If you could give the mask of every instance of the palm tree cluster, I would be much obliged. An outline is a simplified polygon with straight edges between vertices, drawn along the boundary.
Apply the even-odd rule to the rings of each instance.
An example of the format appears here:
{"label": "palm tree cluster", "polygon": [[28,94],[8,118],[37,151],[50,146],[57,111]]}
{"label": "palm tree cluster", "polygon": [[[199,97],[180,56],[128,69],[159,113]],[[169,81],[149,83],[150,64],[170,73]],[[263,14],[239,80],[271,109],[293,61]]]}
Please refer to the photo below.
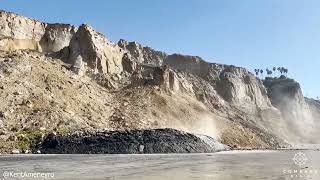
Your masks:
{"label": "palm tree cluster", "polygon": [[289,70],[283,67],[278,67],[277,70],[282,74],[280,75],[286,74],[287,76],[288,71]]}
{"label": "palm tree cluster", "polygon": [[272,77],[272,75],[273,73],[275,78],[276,77],[276,73],[277,71],[281,74],[279,75],[283,75],[287,76],[288,70],[287,68],[283,67],[274,67],[271,69],[265,69],[265,71],[262,69],[254,69],[256,76],[259,76],[260,73],[263,80],[263,73],[266,72],[268,77]]}

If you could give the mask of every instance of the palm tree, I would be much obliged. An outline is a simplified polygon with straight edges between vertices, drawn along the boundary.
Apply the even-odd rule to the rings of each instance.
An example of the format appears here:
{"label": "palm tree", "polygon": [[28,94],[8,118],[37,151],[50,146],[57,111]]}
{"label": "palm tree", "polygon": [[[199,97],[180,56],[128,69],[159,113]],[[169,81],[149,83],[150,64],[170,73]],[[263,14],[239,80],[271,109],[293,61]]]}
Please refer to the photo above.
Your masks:
{"label": "palm tree", "polygon": [[263,70],[261,68],[260,72],[263,80]]}
{"label": "palm tree", "polygon": [[284,69],[284,67],[280,67],[280,71],[281,75],[283,75],[285,67]]}
{"label": "palm tree", "polygon": [[287,77],[288,69],[286,68],[284,68],[283,71],[286,75]]}
{"label": "palm tree", "polygon": [[277,69],[280,73],[281,75],[281,67],[278,67]]}
{"label": "palm tree", "polygon": [[258,69],[254,69],[256,76],[258,76],[259,75],[259,71],[261,70]]}
{"label": "palm tree", "polygon": [[266,69],[267,74],[270,78],[272,75],[272,71],[268,69]]}

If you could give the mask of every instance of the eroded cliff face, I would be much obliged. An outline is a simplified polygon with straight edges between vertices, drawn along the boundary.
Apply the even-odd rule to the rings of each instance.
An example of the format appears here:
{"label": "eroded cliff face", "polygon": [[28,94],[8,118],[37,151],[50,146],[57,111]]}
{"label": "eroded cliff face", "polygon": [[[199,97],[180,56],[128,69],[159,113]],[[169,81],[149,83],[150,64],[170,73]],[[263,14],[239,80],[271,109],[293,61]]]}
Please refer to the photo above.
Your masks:
{"label": "eroded cliff face", "polygon": [[77,28],[71,25],[65,24],[45,24],[45,31],[39,42],[43,51],[43,52],[50,53],[59,51],[65,47],[69,46],[70,41],[77,31]]}
{"label": "eroded cliff face", "polygon": [[0,33],[1,35],[6,37],[10,37],[14,39],[32,39],[36,41],[40,41],[45,32],[45,28],[46,24],[39,21],[24,17],[13,13],[9,13],[4,11],[0,11]]}
{"label": "eroded cliff face", "polygon": [[10,41],[1,41],[0,45],[0,49],[10,51],[22,49],[26,49],[35,50],[47,53],[58,51],[67,46],[68,46],[70,41],[76,30],[74,26],[66,24],[51,24],[45,23],[18,15],[17,14],[0,11],[0,34],[1,38],[10,39]]}
{"label": "eroded cliff face", "polygon": [[148,65],[160,66],[163,64],[163,60],[167,57],[167,54],[163,52],[153,50],[152,48],[148,47],[144,47],[140,44],[136,42],[129,42],[125,40],[121,39],[120,41],[119,39],[118,46],[120,47],[130,54],[131,56],[131,60],[135,61],[134,62],[143,64]]}
{"label": "eroded cliff face", "polygon": [[287,130],[290,133],[287,133],[288,139],[295,143],[319,143],[319,137],[318,133],[315,133],[319,123],[316,120],[317,113],[313,105],[312,101],[306,101],[302,93],[299,83],[283,76],[279,78],[265,78],[264,83],[268,90],[268,95],[270,98],[273,105],[280,110],[284,119],[283,124],[284,124],[283,129]]}
{"label": "eroded cliff face", "polygon": [[[179,87],[189,87],[187,88],[179,88],[184,90],[184,92],[189,92],[194,95],[197,99],[205,104],[211,111],[220,116],[240,123],[243,127],[249,127],[257,132],[261,132],[273,134],[287,141],[289,141],[286,137],[287,132],[282,130],[283,124],[283,120],[281,112],[272,105],[267,95],[267,91],[262,82],[250,72],[243,68],[233,66],[211,63],[205,61],[198,57],[174,54],[168,56],[164,61],[164,63],[175,69],[176,80]],[[264,137],[269,137],[265,133]]]}
{"label": "eroded cliff face", "polygon": [[267,96],[266,90],[263,85],[261,81],[255,77],[252,73],[243,68],[233,66],[217,64],[213,63],[209,63],[203,60],[199,57],[178,55],[179,54],[174,54],[169,56],[164,60],[164,64],[168,65],[180,71],[184,71],[199,77],[206,81],[213,87],[212,91],[217,91],[213,93],[218,95],[225,101],[231,104],[240,108],[246,108],[244,109],[253,113],[256,111],[256,108],[267,108],[271,106],[271,104]]}
{"label": "eroded cliff face", "polygon": [[96,32],[94,29],[87,25],[83,24],[78,29],[78,30],[71,40],[69,47],[70,54],[69,55],[69,62],[78,67],[76,68],[82,68],[78,66],[80,57],[88,66],[89,68],[93,69],[97,73],[116,74],[120,74],[122,71],[122,58],[123,54],[120,48],[116,45],[110,42],[105,36],[100,33]]}
{"label": "eroded cliff face", "polygon": [[[90,129],[124,130],[129,129],[162,128],[173,128],[190,132],[209,135],[228,145],[245,148],[265,148],[286,146],[286,141],[293,142],[299,135],[291,136],[292,132],[286,127],[291,115],[287,110],[298,111],[301,106],[289,106],[281,100],[275,102],[276,97],[270,95],[274,90],[265,85],[256,77],[244,68],[207,62],[199,57],[176,54],[171,55],[145,47],[135,42],[128,42],[122,39],[116,44],[109,41],[106,37],[89,26],[84,24],[77,28],[71,25],[61,24],[48,24],[6,12],[0,12],[0,51],[0,80],[7,88],[0,88],[0,96],[3,100],[10,98],[0,108],[0,114],[1,126],[6,138],[16,141],[14,137],[21,132],[38,130],[57,131],[62,128],[67,130]],[[303,96],[297,91],[292,98],[301,105]],[[28,64],[29,69],[21,68],[23,63]],[[21,72],[27,70],[27,74],[20,76]],[[16,94],[10,93],[15,89]],[[51,116],[47,119],[40,117]]]}

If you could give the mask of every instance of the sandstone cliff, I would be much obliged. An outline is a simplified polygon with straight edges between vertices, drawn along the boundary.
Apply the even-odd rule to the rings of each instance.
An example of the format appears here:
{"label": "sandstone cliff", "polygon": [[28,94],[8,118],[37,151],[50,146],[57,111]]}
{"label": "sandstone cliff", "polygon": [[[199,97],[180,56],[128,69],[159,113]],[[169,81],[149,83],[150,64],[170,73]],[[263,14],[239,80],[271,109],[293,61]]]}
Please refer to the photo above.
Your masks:
{"label": "sandstone cliff", "polygon": [[[171,55],[145,47],[135,42],[128,42],[122,39],[116,44],[109,41],[106,37],[89,26],[84,24],[79,27],[65,24],[50,24],[41,22],[11,13],[0,11],[0,98],[2,103],[0,107],[1,138],[5,140],[5,146],[30,147],[35,131],[38,138],[49,132],[55,131],[60,133],[85,129],[125,130],[132,129],[165,128],[173,128],[189,132],[209,135],[228,145],[240,148],[276,148],[301,141],[303,130],[297,128],[294,132],[300,132],[293,137],[293,130],[287,127],[288,121],[293,115],[290,110],[301,114],[300,108],[305,108],[310,102],[306,103],[298,87],[292,92],[284,91],[277,81],[263,82],[244,68],[207,62],[199,57],[176,54]],[[287,97],[293,100],[290,107],[281,97]],[[312,104],[313,112],[318,112],[318,104]],[[286,96],[278,96],[274,92],[280,90]],[[296,119],[291,125],[299,128],[299,123]]]}
{"label": "sandstone cliff", "polygon": [[[11,41],[4,42],[0,44],[0,50],[7,46],[9,50],[29,49],[34,50],[39,50],[46,53],[58,51],[63,48],[69,45],[71,38],[75,33],[76,30],[74,26],[66,24],[50,24],[37,21],[29,18],[23,17],[13,13],[9,13],[4,11],[0,11],[0,37],[5,38],[9,38],[13,40]],[[39,43],[36,45],[42,47],[36,49],[34,44]]]}
{"label": "sandstone cliff", "polygon": [[284,119],[283,124],[284,124],[283,129],[289,132],[286,134],[287,138],[296,143],[318,143],[318,130],[319,124],[318,120],[319,114],[319,105],[317,108],[317,102],[310,99],[305,99],[302,93],[299,83],[283,76],[279,78],[266,78],[264,84],[268,90],[268,95],[270,98],[273,105],[280,110],[282,114]]}

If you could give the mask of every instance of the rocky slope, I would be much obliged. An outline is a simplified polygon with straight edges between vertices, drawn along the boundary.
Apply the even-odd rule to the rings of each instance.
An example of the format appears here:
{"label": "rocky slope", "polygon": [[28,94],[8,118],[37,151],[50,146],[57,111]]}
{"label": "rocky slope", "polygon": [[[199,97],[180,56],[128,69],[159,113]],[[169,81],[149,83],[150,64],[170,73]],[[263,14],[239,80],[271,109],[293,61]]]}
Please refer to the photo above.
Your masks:
{"label": "rocky slope", "polygon": [[[207,62],[199,57],[176,54],[168,55],[148,47],[144,47],[136,42],[128,42],[122,39],[117,43],[112,43],[103,35],[87,25],[75,26],[64,24],[48,24],[7,12],[0,11],[0,74],[0,97],[1,101],[0,110],[2,149],[18,148],[25,149],[44,139],[46,134],[53,132],[60,134],[82,130],[121,130],[160,128],[172,128],[198,134],[203,134],[211,136],[228,145],[238,148],[276,148],[301,141],[300,139],[288,137],[289,132],[288,128],[284,128],[290,115],[282,108],[286,104],[274,102],[274,97],[269,93],[274,90],[244,68]],[[303,95],[296,91],[296,103],[302,104]],[[316,104],[313,111],[318,113]],[[299,111],[299,107],[295,106],[295,110]]]}

